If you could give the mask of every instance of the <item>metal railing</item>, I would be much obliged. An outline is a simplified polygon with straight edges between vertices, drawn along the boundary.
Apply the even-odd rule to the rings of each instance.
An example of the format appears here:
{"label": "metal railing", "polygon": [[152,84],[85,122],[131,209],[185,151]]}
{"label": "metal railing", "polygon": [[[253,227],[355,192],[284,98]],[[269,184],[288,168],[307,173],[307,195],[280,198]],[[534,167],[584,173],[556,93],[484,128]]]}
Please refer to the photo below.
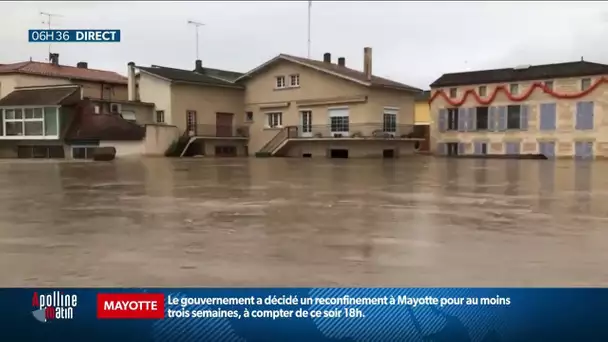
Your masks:
{"label": "metal railing", "polygon": [[249,126],[231,125],[225,125],[227,126],[208,124],[199,124],[187,128],[184,135],[188,136],[207,137],[239,138],[249,138]]}
{"label": "metal railing", "polygon": [[350,123],[339,125],[322,125],[292,126],[296,128],[295,132],[290,132],[289,138],[368,138],[372,139],[411,138],[423,139],[424,135],[419,132],[414,130],[415,125],[394,125],[379,123]]}

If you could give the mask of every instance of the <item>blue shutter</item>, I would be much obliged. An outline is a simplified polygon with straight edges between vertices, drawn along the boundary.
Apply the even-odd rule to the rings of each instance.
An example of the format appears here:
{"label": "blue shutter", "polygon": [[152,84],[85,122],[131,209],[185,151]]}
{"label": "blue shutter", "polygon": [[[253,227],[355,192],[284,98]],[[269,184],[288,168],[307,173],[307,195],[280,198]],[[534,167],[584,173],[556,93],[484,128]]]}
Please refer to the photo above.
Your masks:
{"label": "blue shutter", "polygon": [[583,146],[582,142],[578,141],[576,141],[575,144],[575,158],[578,159],[582,158],[584,153],[583,150]]}
{"label": "blue shutter", "polygon": [[582,129],[582,120],[584,108],[584,102],[577,102],[576,106],[575,121],[575,129],[578,130]]}
{"label": "blue shutter", "polygon": [[488,130],[491,131],[495,131],[497,130],[497,126],[498,108],[496,107],[490,107],[489,110],[489,115]]}
{"label": "blue shutter", "polygon": [[497,118],[498,122],[498,131],[506,131],[507,127],[507,107],[505,106],[502,106],[498,107],[498,114]]}
{"label": "blue shutter", "polygon": [[594,155],[593,148],[594,143],[592,142],[588,142],[586,143],[585,144],[585,153],[586,157],[592,159]]}
{"label": "blue shutter", "polygon": [[555,155],[555,142],[542,142],[540,148],[540,152],[548,158],[550,159],[554,157]]}
{"label": "blue shutter", "polygon": [[460,155],[464,155],[465,153],[465,143],[459,143],[458,146],[458,154]]}
{"label": "blue shutter", "polygon": [[585,114],[587,117],[587,125],[586,129],[590,130],[594,129],[594,102],[590,101],[591,102],[587,102],[585,106],[586,110],[585,109]]}
{"label": "blue shutter", "polygon": [[476,125],[476,107],[473,107],[468,109],[469,113],[468,114],[467,131],[475,131],[477,130]]}
{"label": "blue shutter", "polygon": [[505,153],[511,155],[516,155],[520,154],[520,143],[518,142],[507,142],[505,148]]}
{"label": "blue shutter", "polygon": [[458,107],[458,130],[459,132],[463,132],[466,131],[467,111],[465,108],[460,107],[459,109]]}
{"label": "blue shutter", "polygon": [[528,128],[528,106],[526,105],[521,105],[520,118],[520,129],[523,130],[527,130]]}
{"label": "blue shutter", "polygon": [[447,128],[447,110],[445,109],[440,109],[438,113],[438,128],[439,132],[445,132]]}
{"label": "blue shutter", "polygon": [[474,145],[474,154],[477,155],[481,155],[482,150],[481,149],[481,143],[479,142],[475,142],[473,143]]}
{"label": "blue shutter", "polygon": [[439,155],[446,155],[447,153],[447,144],[443,143],[437,143],[437,145],[436,149],[437,149],[436,153]]}
{"label": "blue shutter", "polygon": [[549,131],[554,131],[556,128],[556,103],[545,103],[540,105],[540,130]]}

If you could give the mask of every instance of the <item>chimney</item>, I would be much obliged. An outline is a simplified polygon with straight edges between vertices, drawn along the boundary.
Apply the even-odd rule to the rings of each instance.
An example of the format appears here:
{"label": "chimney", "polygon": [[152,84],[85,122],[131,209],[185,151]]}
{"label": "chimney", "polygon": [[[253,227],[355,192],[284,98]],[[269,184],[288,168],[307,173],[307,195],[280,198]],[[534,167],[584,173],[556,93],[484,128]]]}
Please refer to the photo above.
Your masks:
{"label": "chimney", "polygon": [[323,62],[327,63],[331,63],[331,54],[329,53],[324,53],[323,58]]}
{"label": "chimney", "polygon": [[128,65],[128,100],[131,101],[136,101],[136,93],[137,93],[135,77],[135,63],[133,62],[129,62]]}
{"label": "chimney", "polygon": [[59,54],[57,53],[50,53],[49,56],[49,62],[54,65],[59,65]]}
{"label": "chimney", "polygon": [[78,62],[77,64],[77,68],[86,69],[88,68],[88,63],[86,62]]}
{"label": "chimney", "polygon": [[371,81],[372,75],[372,48],[370,47],[365,47],[364,50],[364,72],[368,81]]}
{"label": "chimney", "polygon": [[196,60],[195,63],[195,69],[194,71],[198,73],[204,73],[204,70],[202,64],[202,60]]}
{"label": "chimney", "polygon": [[345,67],[345,57],[339,57],[338,60],[338,65],[344,67]]}

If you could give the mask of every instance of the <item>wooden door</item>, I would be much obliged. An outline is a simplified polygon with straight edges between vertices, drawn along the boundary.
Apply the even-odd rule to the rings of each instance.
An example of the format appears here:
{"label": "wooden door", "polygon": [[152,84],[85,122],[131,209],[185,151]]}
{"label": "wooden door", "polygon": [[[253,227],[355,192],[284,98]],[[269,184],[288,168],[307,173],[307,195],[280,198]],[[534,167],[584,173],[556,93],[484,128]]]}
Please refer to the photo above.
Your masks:
{"label": "wooden door", "polygon": [[233,136],[233,113],[216,113],[216,136],[221,137],[229,137]]}

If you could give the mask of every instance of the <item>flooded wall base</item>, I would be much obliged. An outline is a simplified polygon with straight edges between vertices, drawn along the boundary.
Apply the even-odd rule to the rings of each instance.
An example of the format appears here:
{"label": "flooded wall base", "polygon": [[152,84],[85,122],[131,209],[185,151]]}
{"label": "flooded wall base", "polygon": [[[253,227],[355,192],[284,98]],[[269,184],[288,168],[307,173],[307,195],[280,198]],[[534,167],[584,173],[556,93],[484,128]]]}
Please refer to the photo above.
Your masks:
{"label": "flooded wall base", "polygon": [[414,146],[415,142],[411,141],[393,141],[387,140],[383,141],[355,140],[347,141],[292,141],[279,156],[296,157],[320,157],[327,158],[331,156],[331,150],[348,150],[348,158],[383,158],[385,155],[385,151],[391,151],[394,158],[402,156],[414,155],[415,151]]}

